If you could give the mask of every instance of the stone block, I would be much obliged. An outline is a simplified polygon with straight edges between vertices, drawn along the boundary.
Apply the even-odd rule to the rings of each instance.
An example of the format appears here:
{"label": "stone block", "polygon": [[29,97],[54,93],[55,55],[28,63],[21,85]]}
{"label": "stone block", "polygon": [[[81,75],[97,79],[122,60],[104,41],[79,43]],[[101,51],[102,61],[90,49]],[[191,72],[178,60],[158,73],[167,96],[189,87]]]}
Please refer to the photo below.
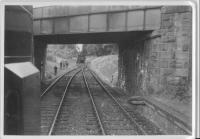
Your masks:
{"label": "stone block", "polygon": [[157,52],[158,50],[158,45],[153,43],[151,46],[151,51],[153,52]]}
{"label": "stone block", "polygon": [[182,30],[182,36],[191,38],[192,36],[192,28],[190,27],[183,27]]}
{"label": "stone block", "polygon": [[172,14],[162,14],[161,21],[161,28],[163,29],[167,29],[165,28],[169,29],[167,28],[173,28],[174,24],[174,15]]}
{"label": "stone block", "polygon": [[155,67],[159,67],[159,61],[157,60],[153,60],[151,61],[150,62],[150,67],[153,67],[151,68]]}
{"label": "stone block", "polygon": [[173,74],[174,73],[174,69],[170,68],[161,68],[160,71],[160,76],[168,76]]}
{"label": "stone block", "polygon": [[175,65],[176,68],[183,68],[184,66],[182,61],[180,60],[176,60]]}
{"label": "stone block", "polygon": [[184,69],[185,68],[189,68],[189,61],[184,61],[183,64]]}
{"label": "stone block", "polygon": [[150,52],[150,57],[153,61],[154,60],[158,58],[158,52],[153,52],[151,54]]}
{"label": "stone block", "polygon": [[178,13],[187,12],[191,12],[192,10],[193,9],[189,6],[165,6],[161,9],[162,13]]}
{"label": "stone block", "polygon": [[189,59],[189,53],[187,52],[178,51],[175,53],[176,59]]}
{"label": "stone block", "polygon": [[168,14],[162,13],[161,18],[162,21],[168,21],[173,19],[174,15],[175,14]]}
{"label": "stone block", "polygon": [[175,60],[174,60],[169,63],[169,67],[174,68],[188,68],[188,61],[182,60],[177,60],[179,59]]}
{"label": "stone block", "polygon": [[159,58],[164,59],[168,59],[172,58],[172,54],[169,52],[159,52]]}
{"label": "stone block", "polygon": [[173,27],[174,23],[169,21],[164,21],[163,23],[162,21],[161,27],[162,29],[166,29],[167,28],[168,29]]}
{"label": "stone block", "polygon": [[[160,32],[159,34],[163,36],[166,35],[166,34],[169,30],[170,29],[162,28],[161,27]],[[173,31],[173,30],[172,29],[172,31]]]}
{"label": "stone block", "polygon": [[159,75],[160,73],[160,68],[150,68],[150,74],[155,75]]}
{"label": "stone block", "polygon": [[175,51],[177,47],[177,46],[176,42],[170,42],[172,43],[167,43],[167,48],[168,46],[169,51]]}
{"label": "stone block", "polygon": [[176,36],[168,33],[167,34],[161,37],[163,43],[164,42],[175,42],[176,40]]}
{"label": "stone block", "polygon": [[177,40],[177,50],[180,51],[188,51],[189,48],[187,47],[192,46],[191,41],[191,36],[186,36],[182,34],[182,33],[181,31],[179,35],[178,33]]}
{"label": "stone block", "polygon": [[167,83],[170,85],[177,85],[180,81],[181,77],[169,76],[167,78]]}
{"label": "stone block", "polygon": [[176,69],[175,72],[175,76],[187,77],[189,73],[188,74],[188,69]]}
{"label": "stone block", "polygon": [[164,60],[161,60],[160,63],[160,68],[168,68],[168,61]]}
{"label": "stone block", "polygon": [[184,51],[188,51],[189,49],[189,45],[187,44],[183,44],[182,49]]}
{"label": "stone block", "polygon": [[169,49],[168,44],[164,43],[160,43],[159,46],[159,51],[168,51]]}
{"label": "stone block", "polygon": [[176,66],[176,62],[177,61],[173,60],[169,62],[169,68],[175,68]]}
{"label": "stone block", "polygon": [[183,20],[191,21],[192,19],[192,12],[184,12],[186,13],[182,13],[182,16]]}

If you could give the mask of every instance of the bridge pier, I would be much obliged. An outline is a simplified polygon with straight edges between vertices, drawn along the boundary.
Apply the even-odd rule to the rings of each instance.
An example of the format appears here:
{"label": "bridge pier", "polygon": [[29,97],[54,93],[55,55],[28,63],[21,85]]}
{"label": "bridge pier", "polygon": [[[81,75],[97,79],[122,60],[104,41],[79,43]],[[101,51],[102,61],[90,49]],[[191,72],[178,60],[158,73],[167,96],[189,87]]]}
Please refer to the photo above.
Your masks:
{"label": "bridge pier", "polygon": [[134,95],[142,95],[139,93],[141,93],[139,89],[141,84],[141,76],[143,72],[144,69],[142,69],[145,65],[144,56],[143,58],[144,53],[147,53],[145,49],[144,51],[144,39],[143,41],[136,43],[132,42],[128,42],[128,43],[123,42],[119,44],[119,49],[118,68],[118,81],[117,85],[126,92],[129,92],[129,94]]}
{"label": "bridge pier", "polygon": [[34,42],[34,49],[35,47],[34,51],[34,55],[35,59],[34,58],[35,66],[40,70],[40,74],[41,82],[45,77],[45,69],[46,57],[46,53],[47,45],[44,41],[37,39],[35,39]]}

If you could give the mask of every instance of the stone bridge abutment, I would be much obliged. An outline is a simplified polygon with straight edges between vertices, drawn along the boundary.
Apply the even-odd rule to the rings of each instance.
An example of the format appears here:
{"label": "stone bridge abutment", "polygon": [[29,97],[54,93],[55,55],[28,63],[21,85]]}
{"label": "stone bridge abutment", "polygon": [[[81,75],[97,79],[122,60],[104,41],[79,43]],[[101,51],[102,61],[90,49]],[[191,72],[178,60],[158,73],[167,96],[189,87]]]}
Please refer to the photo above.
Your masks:
{"label": "stone bridge abutment", "polygon": [[164,94],[168,94],[175,97],[179,97],[184,98],[192,95],[190,91],[189,85],[191,84],[191,80],[192,54],[192,42],[191,38],[192,32],[192,16],[191,7],[162,7],[161,10],[161,24],[160,29],[154,30],[143,40],[134,42],[134,37],[133,41],[126,44],[120,44],[119,51],[119,67],[118,86],[124,90],[132,94],[139,95]]}

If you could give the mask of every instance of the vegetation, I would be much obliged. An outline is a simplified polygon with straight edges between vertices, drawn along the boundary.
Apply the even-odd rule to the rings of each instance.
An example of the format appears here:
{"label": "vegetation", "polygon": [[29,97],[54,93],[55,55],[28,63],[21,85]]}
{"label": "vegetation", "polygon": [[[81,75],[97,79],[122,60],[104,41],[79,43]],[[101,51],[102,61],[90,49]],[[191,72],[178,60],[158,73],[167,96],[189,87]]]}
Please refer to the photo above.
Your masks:
{"label": "vegetation", "polygon": [[[62,44],[57,45],[51,44],[53,45],[49,45],[47,49],[47,60],[54,62],[56,62],[56,59],[57,57],[63,59],[71,59],[78,56],[79,52],[76,50],[75,45],[76,44]],[[117,48],[116,44],[84,44],[83,47],[81,54],[88,56],[103,56],[112,54],[117,54],[118,52],[118,46]]]}
{"label": "vegetation", "polygon": [[47,49],[47,60],[49,60],[55,62],[56,62],[56,57],[58,57],[64,59],[72,59],[73,57],[77,57],[78,55],[78,53],[76,49],[74,44],[68,44],[66,45],[49,45]]}
{"label": "vegetation", "polygon": [[84,44],[83,51],[85,51],[86,55],[89,56],[99,56],[97,57],[102,56],[113,54],[117,54],[118,52],[118,48],[116,44],[86,44],[85,46]]}

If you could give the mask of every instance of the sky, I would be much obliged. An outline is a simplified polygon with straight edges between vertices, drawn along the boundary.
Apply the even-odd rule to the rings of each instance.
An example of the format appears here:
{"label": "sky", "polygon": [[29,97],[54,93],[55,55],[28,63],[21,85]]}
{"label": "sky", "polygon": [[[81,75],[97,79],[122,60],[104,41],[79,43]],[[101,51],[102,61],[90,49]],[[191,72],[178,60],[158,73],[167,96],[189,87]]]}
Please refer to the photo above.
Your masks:
{"label": "sky", "polygon": [[75,46],[77,51],[80,52],[82,51],[83,44],[76,44],[76,46]]}

